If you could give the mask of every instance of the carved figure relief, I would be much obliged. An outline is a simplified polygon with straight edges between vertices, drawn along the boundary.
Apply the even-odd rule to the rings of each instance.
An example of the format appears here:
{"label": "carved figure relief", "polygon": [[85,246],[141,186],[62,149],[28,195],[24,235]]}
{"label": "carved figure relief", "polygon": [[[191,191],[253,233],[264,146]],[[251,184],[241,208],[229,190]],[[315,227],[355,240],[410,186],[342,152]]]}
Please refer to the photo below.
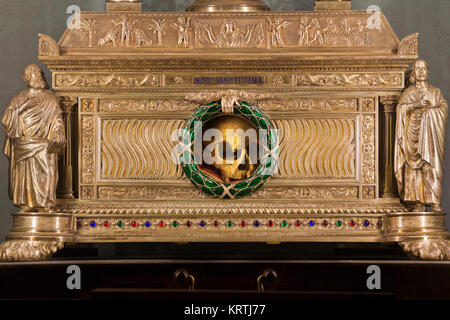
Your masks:
{"label": "carved figure relief", "polygon": [[88,45],[89,47],[93,47],[94,29],[96,22],[95,20],[91,19],[84,19],[86,20],[81,20],[81,30],[88,33]]}
{"label": "carved figure relief", "polygon": [[301,17],[299,23],[298,32],[299,38],[298,45],[301,47],[362,47],[370,44],[368,34],[368,30],[362,19],[356,19],[346,18],[341,21],[337,21],[337,19],[330,17],[324,19],[314,18],[310,21],[308,17]]}
{"label": "carved figure relief", "polygon": [[56,205],[56,187],[58,179],[58,154],[62,151],[65,145],[65,131],[61,108],[57,97],[50,91],[46,89],[47,85],[42,72],[37,65],[31,64],[24,69],[23,78],[29,88],[18,94],[12,99],[3,116],[2,123],[7,136],[4,151],[10,162],[10,196],[16,206],[20,207],[23,211],[48,210]]}
{"label": "carved figure relief", "polygon": [[207,47],[228,48],[260,47],[264,40],[264,27],[262,22],[255,24],[248,24],[244,26],[238,26],[236,22],[230,19],[224,19],[218,31],[216,33],[210,24],[204,24],[197,21],[195,25],[195,35],[198,42],[202,45]]}
{"label": "carved figure relief", "polygon": [[177,45],[186,47],[186,48],[190,46],[190,34],[191,22],[191,18],[185,17],[180,17],[179,19],[178,17],[178,22],[172,24],[172,26],[178,33]]}
{"label": "carved figure relief", "polygon": [[153,19],[151,24],[147,27],[157,36],[157,44],[158,46],[162,46],[163,44],[163,35],[166,34],[166,20],[164,19],[157,19],[159,20]]}
{"label": "carved figure relief", "polygon": [[271,34],[271,46],[276,47],[285,47],[285,45],[282,34],[283,28],[290,24],[290,21],[284,21],[280,19],[282,18],[276,18],[273,20],[269,17],[268,20],[269,31]]}
{"label": "carved figure relief", "polygon": [[444,152],[445,148],[445,136],[448,114],[448,104],[441,91],[428,83],[429,65],[423,60],[418,60],[414,63],[411,75],[411,86],[404,91],[397,106],[397,119],[394,168],[401,199],[413,206],[413,211],[422,212],[426,209],[425,205],[431,205],[433,212],[442,212],[441,202]]}

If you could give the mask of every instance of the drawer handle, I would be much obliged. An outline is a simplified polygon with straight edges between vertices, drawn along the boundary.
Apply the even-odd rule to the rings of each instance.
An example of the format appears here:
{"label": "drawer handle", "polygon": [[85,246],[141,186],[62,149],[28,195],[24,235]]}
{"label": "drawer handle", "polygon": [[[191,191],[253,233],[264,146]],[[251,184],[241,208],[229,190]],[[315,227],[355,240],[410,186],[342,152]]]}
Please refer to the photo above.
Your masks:
{"label": "drawer handle", "polygon": [[275,270],[271,269],[266,269],[257,279],[257,287],[259,292],[263,292],[264,290],[264,282],[268,283],[272,283],[276,281],[278,277],[277,273]]}
{"label": "drawer handle", "polygon": [[180,269],[176,271],[174,275],[175,279],[178,283],[184,283],[189,282],[189,285],[188,290],[193,291],[195,287],[195,277],[192,275],[187,271],[183,269]]}

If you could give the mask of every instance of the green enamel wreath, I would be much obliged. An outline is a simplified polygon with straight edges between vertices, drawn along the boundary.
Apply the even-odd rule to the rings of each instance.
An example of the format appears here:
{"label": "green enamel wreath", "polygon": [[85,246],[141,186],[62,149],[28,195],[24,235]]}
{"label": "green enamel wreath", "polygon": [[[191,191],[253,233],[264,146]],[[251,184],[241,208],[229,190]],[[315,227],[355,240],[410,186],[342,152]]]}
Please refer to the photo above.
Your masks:
{"label": "green enamel wreath", "polygon": [[184,172],[191,182],[205,193],[216,198],[234,199],[246,196],[261,187],[273,174],[277,165],[278,155],[278,137],[274,127],[265,114],[258,108],[244,101],[239,101],[239,105],[235,105],[233,114],[238,115],[248,120],[258,129],[264,129],[265,139],[268,142],[259,165],[255,171],[248,179],[229,184],[211,178],[203,173],[194,160],[193,142],[195,138],[195,122],[200,121],[203,123],[219,115],[223,114],[222,111],[221,101],[216,101],[198,108],[194,113],[187,121],[184,127],[185,134],[180,137],[180,144],[178,147],[180,154],[180,162]]}

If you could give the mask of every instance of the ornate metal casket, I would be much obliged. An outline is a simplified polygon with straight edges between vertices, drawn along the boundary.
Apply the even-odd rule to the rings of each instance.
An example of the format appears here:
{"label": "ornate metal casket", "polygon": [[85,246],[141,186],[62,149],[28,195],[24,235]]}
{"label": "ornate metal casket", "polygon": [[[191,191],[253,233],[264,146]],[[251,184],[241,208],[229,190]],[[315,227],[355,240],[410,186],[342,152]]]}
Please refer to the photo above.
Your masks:
{"label": "ornate metal casket", "polygon": [[[139,2],[110,1],[105,13],[81,12],[80,28],[66,30],[58,42],[45,35],[40,35],[39,58],[52,72],[53,89],[61,99],[68,141],[61,163],[57,213],[23,213],[14,215],[14,226],[9,236],[10,241],[37,240],[53,244],[93,242],[250,242],[336,241],[361,242],[403,242],[433,239],[436,245],[447,237],[443,213],[409,213],[397,195],[393,166],[396,103],[405,86],[405,70],[418,56],[418,33],[399,40],[386,19],[380,12],[379,27],[368,24],[374,13],[338,9],[349,9],[349,2],[318,2],[315,12],[271,12],[254,1],[247,1],[246,13],[209,2],[207,7],[200,0],[186,13],[142,13]],[[221,197],[207,188],[208,182],[204,177],[193,184],[196,167],[187,169],[171,160],[171,152],[178,142],[172,133],[199,112],[224,102],[229,98],[238,105],[260,110],[263,123],[278,129],[278,171],[262,185],[236,196]]]}

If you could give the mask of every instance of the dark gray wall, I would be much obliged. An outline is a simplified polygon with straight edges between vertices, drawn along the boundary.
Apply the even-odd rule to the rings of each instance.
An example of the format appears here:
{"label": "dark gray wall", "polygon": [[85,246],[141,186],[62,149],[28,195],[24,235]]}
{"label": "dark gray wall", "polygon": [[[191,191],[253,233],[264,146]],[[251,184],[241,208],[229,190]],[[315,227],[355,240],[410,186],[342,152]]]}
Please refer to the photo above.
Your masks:
{"label": "dark gray wall", "polygon": [[[12,96],[23,89],[24,85],[20,77],[24,66],[30,63],[37,63],[37,34],[41,33],[49,35],[57,40],[63,33],[67,19],[66,8],[73,4],[79,5],[83,11],[103,11],[105,0],[0,0],[0,107],[1,114],[8,104]],[[448,63],[450,51],[450,0],[353,0],[353,9],[364,10],[370,5],[378,5],[386,15],[400,39],[406,35],[416,32],[420,32],[420,55],[428,61],[432,70],[431,77],[431,82],[442,89],[445,96],[450,100],[450,76]],[[5,156],[0,155],[0,242],[4,238],[11,227],[11,220],[10,213],[18,210],[12,206],[8,196],[8,162]],[[144,11],[183,11],[193,0],[143,0]],[[313,10],[314,0],[264,0],[274,11],[291,10]],[[444,194],[443,205],[446,212],[450,212],[450,200],[448,196],[450,192],[450,165],[446,166],[444,178]],[[450,162],[449,133],[447,131],[447,145],[446,164]],[[4,134],[0,129],[0,143],[4,142]]]}

